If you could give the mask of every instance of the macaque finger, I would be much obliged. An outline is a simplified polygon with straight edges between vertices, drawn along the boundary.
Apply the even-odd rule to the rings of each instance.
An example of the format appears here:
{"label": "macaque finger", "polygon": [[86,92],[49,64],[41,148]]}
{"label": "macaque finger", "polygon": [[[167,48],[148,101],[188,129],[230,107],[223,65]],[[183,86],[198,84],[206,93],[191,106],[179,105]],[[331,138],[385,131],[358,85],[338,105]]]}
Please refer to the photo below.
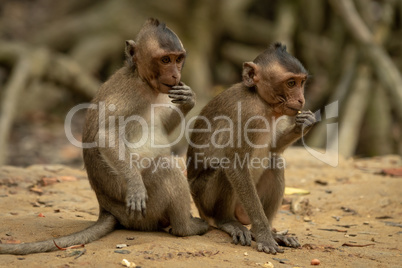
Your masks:
{"label": "macaque finger", "polygon": [[146,208],[143,208],[142,211],[142,215],[145,219],[146,215]]}
{"label": "macaque finger", "polygon": [[244,234],[239,234],[239,241],[242,246],[245,246],[246,244],[246,240]]}
{"label": "macaque finger", "polygon": [[168,94],[179,94],[183,95],[190,96],[194,95],[192,91],[190,90],[176,89],[172,89],[168,91]]}
{"label": "macaque finger", "polygon": [[190,101],[188,99],[184,99],[180,100],[175,99],[171,101],[172,103],[177,104],[182,104],[187,103]]}
{"label": "macaque finger", "polygon": [[185,99],[189,97],[187,96],[186,96],[178,94],[169,94],[168,96],[173,99]]}
{"label": "macaque finger", "polygon": [[168,96],[173,99],[182,100],[188,100],[193,99],[191,98],[193,97],[179,94],[169,94]]}
{"label": "macaque finger", "polygon": [[178,86],[174,86],[170,89],[173,90],[180,90],[191,91],[191,88],[188,86],[184,86],[176,85]]}
{"label": "macaque finger", "polygon": [[239,240],[237,234],[233,234],[232,236],[233,242],[236,246],[239,242]]}
{"label": "macaque finger", "polygon": [[185,98],[172,98],[171,102],[174,103],[183,103],[187,102],[187,99]]}

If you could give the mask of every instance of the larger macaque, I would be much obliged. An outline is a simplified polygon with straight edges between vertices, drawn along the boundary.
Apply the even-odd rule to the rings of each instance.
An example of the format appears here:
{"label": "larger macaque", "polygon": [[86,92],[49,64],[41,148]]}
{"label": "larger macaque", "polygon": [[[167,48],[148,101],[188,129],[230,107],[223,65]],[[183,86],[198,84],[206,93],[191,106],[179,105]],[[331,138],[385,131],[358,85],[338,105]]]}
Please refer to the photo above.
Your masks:
{"label": "larger macaque", "polygon": [[98,221],[92,226],[78,233],[48,241],[14,245],[0,244],[0,254],[25,254],[57,250],[56,244],[60,247],[64,247],[91,242],[109,233],[119,224],[128,229],[144,231],[157,231],[170,225],[172,235],[182,236],[199,235],[208,231],[208,223],[198,218],[193,218],[190,213],[190,193],[187,180],[178,166],[171,157],[168,136],[180,123],[183,115],[192,109],[195,103],[193,91],[181,81],[181,72],[187,52],[176,34],[156,19],[149,19],[139,33],[135,41],[126,41],[126,50],[127,64],[120,69],[103,84],[93,101],[94,107],[88,110],[83,134],[84,150],[84,160],[90,183],[97,196],[100,209]]}
{"label": "larger macaque", "polygon": [[[193,198],[202,218],[211,221],[219,228],[231,235],[235,244],[250,245],[253,237],[256,241],[258,251],[275,254],[283,251],[277,244],[293,247],[300,247],[296,238],[277,233],[272,231],[272,221],[281,203],[284,191],[284,160],[281,155],[288,146],[305,134],[316,121],[314,115],[309,111],[300,111],[304,105],[304,88],[307,77],[307,71],[297,59],[287,53],[285,45],[275,43],[262,53],[252,62],[246,62],[243,66],[243,82],[234,85],[216,97],[204,107],[195,123],[188,151],[188,177]],[[251,231],[243,225],[252,224]]]}

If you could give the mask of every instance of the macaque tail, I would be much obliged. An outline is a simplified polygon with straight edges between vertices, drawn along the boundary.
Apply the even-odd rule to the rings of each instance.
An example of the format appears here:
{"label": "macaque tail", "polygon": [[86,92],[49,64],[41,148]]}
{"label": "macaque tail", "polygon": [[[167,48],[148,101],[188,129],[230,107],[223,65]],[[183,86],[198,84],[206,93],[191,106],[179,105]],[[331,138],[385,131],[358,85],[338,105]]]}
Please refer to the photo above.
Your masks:
{"label": "macaque tail", "polygon": [[[70,235],[54,239],[44,241],[28,243],[16,244],[0,244],[0,254],[7,254],[22,255],[36,253],[53,251],[58,250],[58,247],[63,248],[76,245],[80,245],[88,243],[97,240],[104,236],[113,231],[117,223],[116,218],[108,212],[102,211],[96,223],[88,228]],[[57,244],[57,248],[55,244]]]}

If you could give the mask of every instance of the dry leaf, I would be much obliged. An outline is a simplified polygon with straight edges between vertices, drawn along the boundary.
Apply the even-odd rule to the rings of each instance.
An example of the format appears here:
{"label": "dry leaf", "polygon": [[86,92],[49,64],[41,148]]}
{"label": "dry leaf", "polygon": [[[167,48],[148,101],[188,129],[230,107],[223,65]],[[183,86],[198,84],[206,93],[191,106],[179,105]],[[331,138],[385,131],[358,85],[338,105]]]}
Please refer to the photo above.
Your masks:
{"label": "dry leaf", "polygon": [[77,177],[71,176],[60,176],[59,179],[61,181],[76,181],[78,180]]}
{"label": "dry leaf", "polygon": [[285,195],[294,195],[292,194],[305,195],[309,194],[311,193],[307,190],[296,188],[289,187],[285,187]]}

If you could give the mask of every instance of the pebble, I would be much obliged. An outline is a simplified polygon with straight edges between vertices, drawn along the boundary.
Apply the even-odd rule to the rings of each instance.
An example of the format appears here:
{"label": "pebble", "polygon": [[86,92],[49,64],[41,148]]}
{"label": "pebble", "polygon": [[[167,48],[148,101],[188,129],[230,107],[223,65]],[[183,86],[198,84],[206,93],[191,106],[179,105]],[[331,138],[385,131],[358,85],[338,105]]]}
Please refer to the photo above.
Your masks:
{"label": "pebble", "polygon": [[311,261],[311,265],[320,265],[320,260],[316,259],[312,259]]}
{"label": "pebble", "polygon": [[129,262],[127,259],[123,259],[121,262],[122,265],[126,267],[136,267],[136,264],[132,262]]}
{"label": "pebble", "polygon": [[131,252],[127,250],[116,250],[113,252],[117,253],[122,254],[130,254]]}

